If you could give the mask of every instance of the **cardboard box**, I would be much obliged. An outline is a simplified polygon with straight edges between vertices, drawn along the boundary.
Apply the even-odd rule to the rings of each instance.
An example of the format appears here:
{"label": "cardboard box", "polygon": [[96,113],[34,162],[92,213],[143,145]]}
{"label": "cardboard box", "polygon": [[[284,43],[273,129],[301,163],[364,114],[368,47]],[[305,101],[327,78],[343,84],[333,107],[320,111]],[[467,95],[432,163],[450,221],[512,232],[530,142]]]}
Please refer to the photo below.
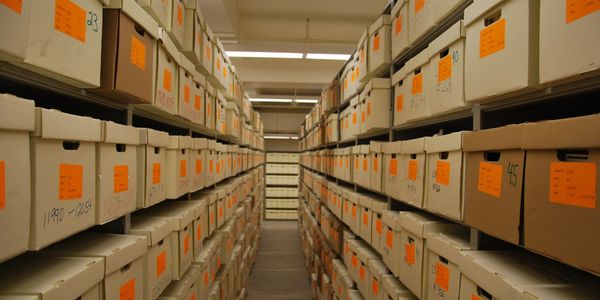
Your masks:
{"label": "cardboard box", "polygon": [[239,139],[241,135],[241,122],[239,108],[236,103],[228,102],[230,103],[226,103],[225,108],[226,119],[225,124],[225,134],[230,136],[236,139]]}
{"label": "cardboard box", "polygon": [[394,86],[395,103],[394,118],[394,126],[402,125],[408,122],[426,118],[431,115],[431,91],[432,71],[430,65],[430,60],[429,48],[427,48],[412,58],[397,72],[392,76],[392,83]]}
{"label": "cardboard box", "polygon": [[173,4],[173,0],[135,0],[145,10],[158,22],[159,26],[165,28],[169,26],[170,22],[172,8]]}
{"label": "cardboard box", "polygon": [[190,165],[194,167],[194,172],[191,177],[190,192],[194,192],[203,188],[206,186],[207,168],[208,139],[203,138],[192,138],[192,148],[190,154]]}
{"label": "cardboard box", "polygon": [[177,255],[173,249],[175,243],[177,243],[177,235],[174,231],[177,225],[175,219],[160,217],[143,217],[132,215],[130,234],[145,236],[147,240],[148,251],[144,256],[144,299],[156,299],[165,289],[174,277],[173,270],[173,256]]}
{"label": "cardboard box", "polygon": [[349,106],[341,112],[339,117],[340,121],[340,140],[342,141],[346,141],[352,138],[353,138],[350,128],[351,116],[352,112],[352,108],[353,107]]}
{"label": "cardboard box", "polygon": [[[15,60],[22,61],[25,57],[27,48],[28,30],[30,19],[31,4],[26,1],[25,3],[21,2],[16,2],[1,6],[0,7],[0,20],[2,20],[2,26],[0,26],[0,57],[4,60]],[[15,32],[15,29],[19,29],[19,32]]]}
{"label": "cardboard box", "polygon": [[390,110],[391,106],[390,101],[390,80],[386,78],[374,78],[369,81],[360,95],[361,106],[360,109],[361,120],[360,125],[360,134],[367,134],[376,131],[389,128],[391,123],[390,120]]}
{"label": "cardboard box", "polygon": [[215,110],[216,104],[215,91],[212,85],[207,81],[205,104],[204,125],[209,129],[215,129],[216,122],[215,119],[215,114],[216,116]]}
{"label": "cardboard box", "polygon": [[[184,36],[182,48],[182,53],[195,65],[201,65],[202,63],[203,38],[204,32],[203,28],[204,18],[199,8],[191,8],[186,5],[185,15],[184,32]],[[190,1],[195,4],[196,1]]]}
{"label": "cardboard box", "polygon": [[464,178],[465,161],[462,149],[463,132],[457,132],[445,135],[432,137],[427,140],[425,145],[425,149],[427,157],[427,172],[426,197],[425,206],[429,211],[443,215],[461,222],[463,214]]}
{"label": "cardboard box", "polygon": [[426,254],[428,263],[425,269],[426,282],[424,286],[423,296],[429,299],[458,299],[459,295],[461,279],[461,273],[458,265],[461,259],[461,251],[472,250],[469,239],[469,235],[453,233],[432,233],[427,238],[427,249]]}
{"label": "cardboard box", "polygon": [[395,276],[400,276],[400,266],[401,260],[400,256],[401,250],[401,243],[400,245],[402,228],[401,221],[401,216],[397,211],[386,210],[382,213],[383,229],[383,235],[385,239],[382,243],[382,254],[383,260],[391,271]]}
{"label": "cardboard box", "polygon": [[[0,148],[0,225],[3,229],[0,234],[0,244],[4,245],[0,251],[0,262],[7,260],[21,253],[25,252],[28,248],[30,230],[31,196],[31,181],[30,142],[29,133],[35,130],[35,102],[4,94],[0,94],[0,141],[4,146]],[[0,7],[0,13],[4,9]]]}
{"label": "cardboard box", "polygon": [[429,45],[430,57],[430,65],[432,69],[431,84],[431,114],[433,115],[462,109],[466,106],[464,92],[464,77],[465,51],[464,49],[465,37],[462,20],[453,25],[436,39]]}
{"label": "cardboard box", "polygon": [[205,186],[209,186],[214,184],[217,180],[216,173],[216,164],[218,163],[216,155],[216,142],[217,141],[208,139],[207,141],[208,143],[208,151],[206,155],[207,167],[207,176],[205,180]]}
{"label": "cardboard box", "polygon": [[372,220],[373,215],[372,210],[372,200],[370,196],[363,194],[359,194],[358,201],[358,209],[360,228],[359,235],[367,244],[371,244]]}
{"label": "cardboard box", "polygon": [[517,245],[520,236],[521,200],[523,183],[525,152],[521,149],[523,125],[511,125],[503,127],[466,133],[463,136],[463,148],[466,154],[464,213],[464,220],[467,225],[474,227],[486,233]]}
{"label": "cardboard box", "polygon": [[327,133],[326,138],[326,142],[329,143],[338,142],[340,134],[339,129],[339,116],[337,113],[333,113],[327,118],[326,125],[326,131]]}
{"label": "cardboard box", "polygon": [[371,290],[369,286],[371,274],[370,273],[369,266],[372,260],[379,260],[378,256],[371,248],[366,245],[361,245],[356,248],[357,258],[358,256],[357,276],[357,280],[356,280],[358,288],[363,295],[369,295]]}
{"label": "cardboard box", "polygon": [[392,8],[391,13],[391,58],[394,59],[398,57],[406,51],[408,50],[411,45],[409,43],[409,32],[408,28],[409,24],[408,19],[408,7],[409,5],[407,0],[401,0],[396,2]]}
{"label": "cardboard box", "polygon": [[125,0],[113,9],[104,9],[104,24],[103,30],[100,87],[96,92],[120,102],[148,104],[152,103],[154,85],[153,81],[155,66],[156,51],[159,28],[155,20],[149,15],[133,0]]}
{"label": "cardboard box", "polygon": [[401,164],[402,168],[401,195],[401,201],[405,202],[418,207],[424,207],[423,199],[427,196],[424,188],[426,176],[425,172],[427,169],[426,163],[427,163],[425,152],[425,145],[430,137],[424,137],[411,140],[402,141],[402,147]]}
{"label": "cardboard box", "polygon": [[165,28],[170,37],[179,50],[184,46],[185,28],[186,16],[185,11],[184,0],[172,0],[172,4],[171,15],[169,23]]}
{"label": "cardboard box", "polygon": [[369,281],[367,286],[368,290],[367,295],[367,299],[376,300],[383,300],[383,289],[382,284],[383,276],[388,274],[389,272],[386,266],[382,261],[377,259],[369,260],[368,268],[369,266]]}
{"label": "cardboard box", "polygon": [[164,291],[158,298],[159,299],[169,300],[190,299],[196,299],[199,295],[199,288],[200,268],[196,266],[191,266],[180,280],[176,280],[172,281],[169,285]]}
{"label": "cardboard box", "polygon": [[369,147],[369,153],[371,165],[370,172],[370,181],[369,188],[375,191],[383,192],[383,166],[384,168],[383,160],[382,145],[386,143],[381,142],[371,141]]}
{"label": "cardboard box", "polygon": [[382,219],[383,217],[383,213],[387,208],[388,204],[386,199],[382,197],[371,196],[372,216],[371,244],[378,253],[382,254],[385,241],[384,237],[383,227],[383,223]]}
{"label": "cardboard box", "polygon": [[359,85],[366,83],[366,79],[367,79],[370,72],[369,65],[369,53],[371,50],[369,47],[369,41],[370,37],[369,30],[368,28],[363,31],[359,41],[357,48],[357,54],[354,58],[355,67],[354,71],[355,73],[354,77],[359,83]]}
{"label": "cardboard box", "polygon": [[220,134],[225,135],[226,133],[226,112],[225,108],[227,103],[223,95],[220,91],[217,91],[216,94],[217,95],[215,101],[215,128]]}
{"label": "cardboard box", "polygon": [[216,228],[219,228],[224,224],[225,220],[225,208],[226,194],[226,190],[224,189],[215,189],[217,197],[216,204]]}
{"label": "cardboard box", "polygon": [[104,274],[104,259],[97,257],[55,257],[33,254],[27,254],[4,263],[0,267],[0,297],[8,299],[88,299],[97,300],[102,299],[101,285]]}
{"label": "cardboard box", "polygon": [[458,6],[466,1],[463,0],[435,1],[429,1],[409,0],[409,13],[408,17],[410,22],[409,31],[410,43],[414,43],[419,41],[447,16],[452,12],[456,10]]}
{"label": "cardboard box", "polygon": [[[59,1],[46,1],[30,7],[30,20],[28,28],[27,47],[23,66],[41,74],[77,87],[86,88],[100,87],[100,75],[103,21],[103,2],[95,0],[72,0],[66,4]],[[74,18],[67,17],[60,13],[64,11]],[[17,24],[11,24],[12,28]]]}
{"label": "cardboard box", "polygon": [[208,205],[208,198],[206,197],[192,199],[183,203],[186,205],[192,206],[195,212],[194,216],[194,220],[192,225],[193,233],[193,254],[192,256],[194,260],[200,253],[203,248],[203,243],[204,239],[208,237],[208,218],[206,214],[206,208]]}
{"label": "cardboard box", "polygon": [[395,300],[414,300],[419,299],[412,294],[398,279],[398,278],[392,275],[383,275],[382,277],[383,295],[383,299],[390,300],[390,299]]}
{"label": "cardboard box", "polygon": [[[345,68],[342,74],[341,78],[343,78],[343,84],[341,84],[341,99],[343,99],[342,103],[343,102],[349,101],[352,97],[356,95],[356,87],[352,81],[352,77],[355,76],[354,69],[355,62],[352,60],[347,63]],[[356,58],[356,53],[352,56]]]}
{"label": "cardboard box", "polygon": [[206,75],[212,75],[213,65],[214,42],[215,42],[213,34],[210,28],[206,22],[204,29],[202,43],[203,47],[202,54],[202,59],[201,63],[198,67],[199,71]]}
{"label": "cardboard box", "polygon": [[192,176],[188,170],[190,169],[190,155],[192,144],[192,139],[188,136],[169,136],[169,145],[166,152],[166,199],[175,199],[180,197],[190,191],[190,179]]}
{"label": "cardboard box", "polygon": [[104,276],[102,287],[102,293],[105,298],[117,299],[123,294],[130,295],[132,299],[143,299],[144,273],[143,257],[146,253],[147,249],[147,242],[146,237],[125,235],[88,233],[83,233],[51,246],[44,252],[56,257],[91,257],[103,260],[104,266],[102,272]]}
{"label": "cardboard box", "polygon": [[38,250],[48,245],[92,226],[96,222],[95,167],[96,152],[95,143],[101,141],[101,121],[96,119],[67,114],[54,110],[36,108],[36,129],[31,136],[32,190],[32,198],[31,235],[29,245],[29,250]]}
{"label": "cardboard box", "polygon": [[195,74],[195,65],[188,59],[185,56],[181,55],[179,61],[180,65],[179,69],[178,80],[177,88],[178,92],[177,110],[175,114],[185,118],[192,121],[192,112],[195,107],[195,99],[195,95],[193,90],[195,86],[194,78]]}
{"label": "cardboard box", "polygon": [[221,43],[218,38],[215,38],[213,61],[213,66],[212,73],[210,73],[214,76],[210,79],[213,79],[213,84],[220,90],[225,90],[226,86],[224,83],[224,78],[223,74],[228,72],[227,69],[228,68]]}
{"label": "cardboard box", "polygon": [[[524,1],[504,0],[494,0],[494,1],[474,3],[465,9],[464,16],[464,23],[466,31],[466,39],[465,54],[466,58],[465,71],[465,97],[468,102],[476,102],[489,101],[528,91],[537,86],[539,81],[538,55],[539,51],[539,0]],[[491,73],[495,80],[489,80]]]}
{"label": "cardboard box", "polygon": [[191,110],[190,119],[193,123],[197,124],[204,125],[205,119],[206,85],[206,80],[204,76],[193,70],[193,81],[192,86],[193,102]]}
{"label": "cardboard box", "polygon": [[157,42],[157,57],[156,72],[154,77],[155,87],[155,91],[153,105],[171,114],[176,114],[178,107],[178,81],[180,60],[181,56],[177,48],[167,34],[161,31],[160,38]]}
{"label": "cardboard box", "polygon": [[423,213],[409,212],[404,212],[401,218],[402,226],[401,241],[401,250],[400,257],[404,258],[400,261],[400,270],[399,279],[416,295],[420,298],[424,298],[424,285],[426,281],[428,270],[423,268],[428,265],[426,246],[429,233],[446,233],[453,232],[468,233],[467,228],[454,223],[448,223],[439,219],[431,217]]}
{"label": "cardboard box", "polygon": [[369,59],[369,74],[372,76],[376,76],[388,69],[391,62],[391,21],[389,15],[384,14],[375,21],[369,28],[369,53],[368,51]]}
{"label": "cardboard box", "polygon": [[139,130],[141,147],[138,147],[137,177],[138,181],[137,186],[137,201],[136,208],[143,208],[151,206],[164,200],[166,196],[166,149],[169,144],[169,135],[165,132],[144,128]]}
{"label": "cardboard box", "polygon": [[138,181],[137,177],[138,169],[138,149],[140,142],[139,129],[134,127],[116,124],[112,122],[102,121],[101,128],[102,132],[101,137],[101,142],[96,144],[96,197],[97,201],[96,206],[96,224],[103,224],[131,212],[135,210],[136,206]]}
{"label": "cardboard box", "polygon": [[589,237],[599,225],[599,209],[596,204],[598,197],[595,191],[600,184],[598,169],[600,154],[598,139],[600,114],[581,117],[525,124],[523,128],[523,148],[527,150],[527,162],[525,168],[524,215],[524,243],[525,247],[560,261],[600,275],[600,261],[593,250],[599,245],[597,240]]}
{"label": "cardboard box", "polygon": [[371,163],[369,158],[369,145],[357,145],[352,148],[352,155],[354,164],[353,175],[353,182],[363,187],[369,187],[370,183],[370,171],[369,173]]}

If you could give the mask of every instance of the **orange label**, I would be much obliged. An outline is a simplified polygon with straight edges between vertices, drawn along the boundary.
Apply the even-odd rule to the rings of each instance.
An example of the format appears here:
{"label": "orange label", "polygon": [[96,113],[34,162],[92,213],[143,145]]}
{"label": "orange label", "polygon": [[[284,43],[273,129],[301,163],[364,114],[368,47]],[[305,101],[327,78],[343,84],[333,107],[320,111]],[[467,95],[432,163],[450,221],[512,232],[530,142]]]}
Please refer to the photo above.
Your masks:
{"label": "orange label", "polygon": [[373,295],[377,296],[379,293],[379,285],[377,281],[375,280],[373,280],[372,285],[372,291]]}
{"label": "orange label", "polygon": [[357,258],[355,254],[352,254],[351,261],[352,267],[353,265],[356,269],[358,263],[357,260]]}
{"label": "orange label", "polygon": [[443,264],[442,264],[438,262],[435,267],[435,281],[437,285],[445,291],[448,292],[449,284],[449,268]]}
{"label": "orange label", "polygon": [[415,252],[415,245],[413,244],[405,244],[405,253],[406,251],[405,257],[405,261],[408,265],[412,265],[416,263]]}
{"label": "orange label", "polygon": [[474,294],[471,296],[471,300],[481,300],[483,299],[479,296]]}
{"label": "orange label", "polygon": [[156,261],[156,277],[160,277],[160,276],[166,269],[166,255],[165,251],[163,251],[157,256]]}
{"label": "orange label", "polygon": [[160,184],[161,180],[160,171],[161,168],[160,163],[154,163],[152,169],[152,184]]}
{"label": "orange label", "polygon": [[349,166],[349,159],[347,156],[345,159],[345,167],[348,168]]}
{"label": "orange label", "polygon": [[356,219],[356,206],[353,205],[352,208],[352,215],[353,219]]}
{"label": "orange label", "polygon": [[0,0],[0,4],[4,5],[18,14],[22,14],[22,0]]}
{"label": "orange label", "polygon": [[197,240],[201,240],[202,234],[202,227],[200,222],[197,226],[196,231],[196,238]]}
{"label": "orange label", "polygon": [[189,85],[185,84],[184,87],[184,102],[189,104],[190,102],[190,89]]}
{"label": "orange label", "polygon": [[452,59],[450,54],[448,54],[438,62],[438,82],[441,82],[451,78],[452,74]]}
{"label": "orange label", "polygon": [[6,184],[5,165],[5,161],[0,161],[0,209],[4,209],[6,206]]}
{"label": "orange label", "polygon": [[193,293],[190,298],[190,300],[196,300],[196,293]]}
{"label": "orange label", "polygon": [[382,233],[382,221],[380,219],[376,219],[375,223],[376,225],[376,231],[378,235],[381,235]]}
{"label": "orange label", "polygon": [[128,172],[128,165],[121,165],[117,166],[114,166],[114,193],[118,193],[123,192],[128,190],[128,181],[129,177]]}
{"label": "orange label", "polygon": [[182,178],[187,176],[186,168],[187,166],[186,160],[180,160],[180,177]]}
{"label": "orange label", "polygon": [[210,60],[211,58],[211,48],[208,46],[206,46],[206,51],[205,51],[207,59]]}
{"label": "orange label", "polygon": [[211,103],[209,102],[207,102],[206,107],[207,112],[206,112],[208,117],[211,117]]}
{"label": "orange label", "polygon": [[214,217],[214,212],[211,211],[210,216],[210,223],[213,224],[214,224],[214,220],[215,222]]}
{"label": "orange label", "polygon": [[181,4],[179,3],[177,6],[177,22],[180,27],[183,26],[183,9]]}
{"label": "orange label", "polygon": [[390,162],[390,166],[389,171],[391,176],[397,176],[397,159],[391,159]]}
{"label": "orange label", "polygon": [[353,83],[356,79],[356,73],[353,71],[351,74],[351,80]]}
{"label": "orange label", "polygon": [[184,250],[184,255],[186,255],[187,254],[189,250],[190,240],[189,235],[185,234],[187,235],[184,238],[184,244],[183,242],[184,248],[183,246]]}
{"label": "orange label", "polygon": [[398,35],[402,30],[402,17],[403,16],[399,15],[396,17],[395,30],[395,34]]}
{"label": "orange label", "polygon": [[550,183],[549,198],[550,202],[555,203],[575,206],[592,209],[596,208],[596,181],[597,169],[595,163],[577,162],[554,162],[550,164]]}
{"label": "orange label", "polygon": [[356,77],[359,78],[360,72],[360,68],[358,65],[356,68]]}
{"label": "orange label", "polygon": [[366,172],[368,168],[368,162],[366,158],[364,159],[363,160],[363,171]]}
{"label": "orange label", "polygon": [[213,168],[214,162],[215,161],[211,160],[209,162],[209,172],[212,173],[213,173]]}
{"label": "orange label", "polygon": [[196,160],[196,164],[195,171],[196,169],[196,174],[201,174],[202,172],[202,160],[198,159]]}
{"label": "orange label", "polygon": [[436,183],[441,184],[447,186],[449,185],[450,177],[450,163],[446,161],[437,160],[436,165]]}
{"label": "orange label", "polygon": [[82,196],[82,191],[83,169],[83,165],[60,164],[59,169],[59,200],[67,200],[80,199]]}
{"label": "orange label", "polygon": [[374,172],[378,172],[378,163],[379,159],[375,158],[373,160],[373,170]]}
{"label": "orange label", "polygon": [[600,1],[596,0],[566,0],[566,25],[572,22],[590,14],[600,9]]}
{"label": "orange label", "polygon": [[344,204],[344,208],[345,212],[348,212],[349,208],[348,209],[348,204],[346,201]]}
{"label": "orange label", "polygon": [[166,91],[170,92],[171,90],[171,83],[172,75],[170,70],[166,68],[165,68],[163,72],[163,87]]}
{"label": "orange label", "polygon": [[361,113],[361,123],[362,123],[364,124],[366,119],[366,115],[365,113],[367,112],[363,111]]}
{"label": "orange label", "polygon": [[374,51],[378,51],[380,47],[380,37],[379,35],[375,35],[373,41],[373,49]]}
{"label": "orange label", "polygon": [[356,159],[354,161],[354,166],[355,170],[358,170],[358,167],[359,161],[360,160]]}
{"label": "orange label", "polygon": [[220,71],[221,69],[221,64],[220,59],[217,59],[217,70]]}
{"label": "orange label", "polygon": [[355,112],[353,112],[352,117],[352,124],[356,124],[357,120],[357,113]]}
{"label": "orange label", "polygon": [[339,158],[339,166],[341,169],[342,165],[342,158]]}
{"label": "orange label", "polygon": [[135,279],[133,278],[127,282],[120,287],[120,294],[119,299],[122,300],[134,300],[135,298]]}
{"label": "orange label", "polygon": [[412,95],[420,94],[422,91],[422,86],[423,82],[422,73],[421,73],[414,75],[412,78],[412,86],[411,91]]}
{"label": "orange label", "polygon": [[370,116],[371,114],[371,108],[372,104],[373,103],[369,102],[367,104],[367,116]]}
{"label": "orange label", "polygon": [[219,207],[218,216],[221,217],[223,216],[223,207]]}
{"label": "orange label", "polygon": [[417,180],[418,166],[418,161],[413,159],[411,159],[410,161],[409,159],[408,174],[408,179],[411,180]]}
{"label": "orange label", "polygon": [[216,167],[216,172],[220,174],[221,167],[221,163],[219,162],[217,162]]}
{"label": "orange label", "polygon": [[195,95],[195,102],[194,107],[196,110],[200,110],[201,108],[201,96],[199,95]]}
{"label": "orange label", "polygon": [[480,162],[479,168],[478,181],[478,191],[494,196],[499,198],[501,194],[502,176],[502,166],[500,165],[484,162]]}
{"label": "orange label", "polygon": [[386,236],[386,244],[389,249],[392,249],[393,247],[393,232],[391,231],[387,231]]}
{"label": "orange label", "polygon": [[86,34],[86,11],[69,0],[56,0],[55,5],[54,28],[59,31],[64,33],[85,44]]}
{"label": "orange label", "polygon": [[403,95],[401,94],[397,96],[396,95],[396,99],[395,106],[396,112],[400,112],[403,111]]}
{"label": "orange label", "polygon": [[209,279],[208,272],[206,272],[205,271],[203,280],[204,282],[204,286],[207,287],[208,285]]}
{"label": "orange label", "polygon": [[368,217],[368,213],[363,213],[363,223],[364,225],[368,225],[369,221]]}
{"label": "orange label", "polygon": [[484,58],[496,52],[503,50],[505,47],[505,30],[506,20],[503,18],[485,28],[480,31],[480,58]]}
{"label": "orange label", "polygon": [[131,38],[130,61],[133,65],[144,71],[145,70],[146,60],[146,46],[143,44],[144,43],[134,36],[131,37]]}
{"label": "orange label", "polygon": [[414,9],[415,15],[419,13],[423,8],[425,4],[425,0],[416,0]]}
{"label": "orange label", "polygon": [[365,270],[363,266],[361,265],[359,269],[359,275],[362,280],[366,279],[365,278]]}

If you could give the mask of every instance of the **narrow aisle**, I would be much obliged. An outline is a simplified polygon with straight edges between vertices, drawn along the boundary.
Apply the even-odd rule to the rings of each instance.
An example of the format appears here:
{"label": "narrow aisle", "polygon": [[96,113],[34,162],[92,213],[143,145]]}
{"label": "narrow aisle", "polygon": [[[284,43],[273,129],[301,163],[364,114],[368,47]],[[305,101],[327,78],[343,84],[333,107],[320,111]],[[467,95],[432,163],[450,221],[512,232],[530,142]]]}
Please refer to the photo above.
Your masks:
{"label": "narrow aisle", "polygon": [[261,232],[259,249],[255,264],[250,275],[248,290],[248,300],[276,300],[280,299],[303,300],[312,299],[308,274],[306,268],[296,221],[264,221],[262,227]]}

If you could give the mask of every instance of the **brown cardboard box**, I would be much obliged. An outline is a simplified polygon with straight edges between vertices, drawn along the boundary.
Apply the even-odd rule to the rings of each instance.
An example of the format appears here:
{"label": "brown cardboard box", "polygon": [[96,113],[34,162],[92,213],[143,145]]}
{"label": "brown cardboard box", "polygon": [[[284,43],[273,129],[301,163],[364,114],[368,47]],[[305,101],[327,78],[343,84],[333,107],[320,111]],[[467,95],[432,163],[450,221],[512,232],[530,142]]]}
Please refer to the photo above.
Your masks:
{"label": "brown cardboard box", "polygon": [[600,247],[600,241],[597,237],[600,229],[600,211],[597,192],[600,185],[600,174],[598,168],[600,161],[600,115],[589,116],[527,124],[523,128],[523,148],[527,150],[527,162],[525,170],[524,213],[524,243],[525,247],[572,265],[600,274],[600,258],[597,254]]}
{"label": "brown cardboard box", "polygon": [[525,152],[521,148],[523,125],[510,125],[504,127],[465,133],[463,137],[463,148],[466,153],[464,220],[467,225],[474,227],[486,233],[515,244],[519,244],[519,237],[521,210],[521,198],[523,183]]}

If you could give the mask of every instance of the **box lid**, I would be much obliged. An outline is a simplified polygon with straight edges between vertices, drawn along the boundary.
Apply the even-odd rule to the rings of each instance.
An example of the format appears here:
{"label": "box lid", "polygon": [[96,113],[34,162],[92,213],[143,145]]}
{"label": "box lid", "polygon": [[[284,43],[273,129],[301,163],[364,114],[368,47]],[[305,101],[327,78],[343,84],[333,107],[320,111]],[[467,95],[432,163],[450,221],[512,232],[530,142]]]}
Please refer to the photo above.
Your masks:
{"label": "box lid", "polygon": [[21,98],[8,94],[0,94],[0,129],[12,130],[31,131],[35,130],[35,102],[33,101]]}
{"label": "box lid", "polygon": [[192,79],[196,69],[196,68],[193,62],[190,61],[182,52],[179,53],[180,57],[179,59],[180,67],[188,73],[192,75]]}
{"label": "box lid", "polygon": [[193,76],[193,79],[196,83],[201,85],[202,87],[206,87],[207,81],[206,82],[206,77],[200,73],[196,71],[194,71],[192,72]]}
{"label": "box lid", "polygon": [[134,235],[142,235],[148,237],[148,246],[152,246],[156,244],[164,239],[176,229],[176,221],[171,218],[163,217],[155,217],[137,216],[137,214],[133,214],[131,220],[131,228],[130,233]]}
{"label": "box lid", "polygon": [[38,295],[40,299],[51,300],[76,299],[103,280],[104,276],[104,259],[97,257],[56,257],[39,255],[38,253],[27,253],[11,260],[7,261],[0,265],[0,289],[4,295]]}
{"label": "box lid", "polygon": [[188,201],[174,201],[163,201],[163,202],[148,208],[136,212],[137,216],[152,217],[167,217],[172,219],[175,221],[175,225],[174,230],[180,231],[182,230],[191,223],[192,223],[196,216],[196,206],[183,203]]}
{"label": "box lid", "polygon": [[381,149],[384,154],[400,154],[402,151],[402,141],[398,141],[394,142],[391,142],[383,143]]}
{"label": "box lid", "polygon": [[178,299],[182,299],[191,290],[197,290],[197,285],[201,282],[198,280],[201,272],[199,267],[195,265],[191,265],[180,280],[173,280],[165,289],[162,293],[159,298],[168,297]]}
{"label": "box lid", "polygon": [[165,49],[171,57],[178,65],[180,64],[180,60],[181,56],[180,53],[174,43],[166,32],[164,28],[159,29],[159,39],[160,43]]}
{"label": "box lid", "polygon": [[458,264],[461,258],[459,253],[464,250],[471,250],[470,240],[468,234],[464,234],[453,232],[449,233],[432,233],[428,234],[427,239],[427,248],[435,253],[456,264]]}
{"label": "box lid", "polygon": [[382,15],[369,27],[369,35],[372,35],[380,29],[381,27],[386,26],[390,26],[391,22],[390,17],[390,15],[384,15],[386,14]]}
{"label": "box lid", "polygon": [[208,140],[205,138],[193,138],[193,144],[192,148],[195,149],[201,149],[203,150],[208,149]]}
{"label": "box lid", "polygon": [[366,264],[371,260],[379,260],[381,259],[377,253],[375,251],[365,244],[364,246],[359,246],[356,248],[356,252],[359,259]]}
{"label": "box lid", "polygon": [[399,212],[390,210],[384,210],[381,218],[384,223],[389,227],[395,230],[395,231],[399,231],[401,227],[401,222]]}
{"label": "box lid", "polygon": [[168,149],[187,149],[191,148],[192,142],[192,140],[190,136],[169,136],[169,142]]}
{"label": "box lid", "polygon": [[449,151],[462,150],[462,143],[463,131],[457,132],[439,136],[434,136],[427,139],[425,143],[425,151],[428,153],[435,153]]}
{"label": "box lid", "polygon": [[566,149],[589,148],[600,148],[600,114],[586,116],[533,123],[524,124],[522,138],[522,149]]}
{"label": "box lid", "polygon": [[[461,230],[461,225],[454,223],[448,223],[441,219],[434,217],[422,212],[404,212],[402,218],[402,227],[404,231],[409,232],[419,238],[425,238],[428,233],[437,232],[456,232]],[[466,226],[463,231],[467,232]]]}
{"label": "box lid", "polygon": [[106,277],[130,263],[143,256],[147,250],[147,240],[145,236],[126,235],[116,234],[105,234],[88,232],[84,232],[52,245],[44,251],[54,255],[84,257],[99,257],[104,258],[104,265]]}
{"label": "box lid", "polygon": [[370,92],[374,89],[390,89],[391,85],[391,82],[389,78],[373,78],[369,80],[364,89],[363,94],[369,93]]}
{"label": "box lid", "polygon": [[351,97],[350,103],[350,107],[354,108],[355,110],[358,105],[359,105],[360,101],[359,96],[357,95],[352,98]]}
{"label": "box lid", "polygon": [[422,137],[424,138],[420,138],[409,140],[407,140],[403,141],[402,146],[402,154],[415,154],[424,153],[425,151],[425,144],[429,137]]}
{"label": "box lid", "polygon": [[71,140],[78,141],[99,142],[101,139],[101,121],[97,119],[69,114],[63,113],[57,110],[52,110],[40,108],[36,108],[36,120],[34,136],[46,139]]}
{"label": "box lid", "polygon": [[463,138],[463,149],[465,152],[512,149],[520,149],[522,146],[522,142],[523,124],[519,124],[517,125],[510,125],[497,128],[468,132],[464,133]]}
{"label": "box lid", "polygon": [[160,147],[167,147],[169,144],[169,137],[168,133],[151,129],[144,128],[139,129],[140,141],[141,144],[146,144],[151,146]]}
{"label": "box lid", "polygon": [[134,0],[111,0],[107,8],[115,8],[120,9],[136,23],[143,27],[145,31],[151,35],[155,39],[159,39],[159,26],[157,22]]}
{"label": "box lid", "polygon": [[386,200],[382,198],[380,199],[373,197],[372,197],[371,207],[373,211],[378,213],[381,214],[387,209],[387,201],[383,201]]}
{"label": "box lid", "polygon": [[468,26],[482,16],[502,3],[507,0],[490,0],[488,1],[475,1],[465,9],[464,14],[464,26]]}
{"label": "box lid", "polygon": [[395,18],[398,14],[399,13],[401,8],[405,5],[409,3],[408,2],[407,0],[398,0],[394,5],[392,8],[391,13],[391,18]]}
{"label": "box lid", "polygon": [[384,142],[374,141],[370,141],[369,147],[370,153],[382,153],[382,146],[386,143]]}
{"label": "box lid", "polygon": [[600,287],[597,285],[566,285],[568,286],[563,285],[559,286],[555,285],[556,286],[528,286],[523,288],[523,292],[517,296],[516,300],[535,300],[539,299],[552,300],[564,300],[587,299],[593,299],[600,295]]}
{"label": "box lid", "polygon": [[387,274],[382,276],[382,285],[384,290],[395,300],[414,299],[419,299],[413,295],[396,277],[392,275]]}
{"label": "box lid", "polygon": [[463,30],[462,20],[459,20],[447,30],[429,44],[429,50],[431,57],[438,55],[443,50],[447,48],[453,43],[458,40],[465,37],[465,33]]}
{"label": "box lid", "polygon": [[423,50],[418,54],[414,56],[414,57],[407,61],[405,65],[401,70],[406,70],[405,76],[408,75],[418,68],[429,62],[430,56],[431,58],[430,52],[430,48],[428,47]]}
{"label": "box lid", "polygon": [[134,145],[140,145],[140,138],[139,129],[131,126],[123,125],[115,123],[108,121],[102,121],[102,142],[107,143],[121,144]]}
{"label": "box lid", "polygon": [[386,265],[381,260],[377,259],[373,259],[369,261],[368,266],[369,269],[372,274],[377,277],[387,274],[389,274],[389,272]]}
{"label": "box lid", "polygon": [[396,86],[399,82],[404,80],[406,78],[406,74],[410,71],[406,68],[406,64],[402,67],[392,75],[391,80],[391,87],[392,87]]}
{"label": "box lid", "polygon": [[363,194],[359,194],[358,201],[359,199],[358,204],[363,207],[370,209],[372,208],[372,198],[368,195]]}

